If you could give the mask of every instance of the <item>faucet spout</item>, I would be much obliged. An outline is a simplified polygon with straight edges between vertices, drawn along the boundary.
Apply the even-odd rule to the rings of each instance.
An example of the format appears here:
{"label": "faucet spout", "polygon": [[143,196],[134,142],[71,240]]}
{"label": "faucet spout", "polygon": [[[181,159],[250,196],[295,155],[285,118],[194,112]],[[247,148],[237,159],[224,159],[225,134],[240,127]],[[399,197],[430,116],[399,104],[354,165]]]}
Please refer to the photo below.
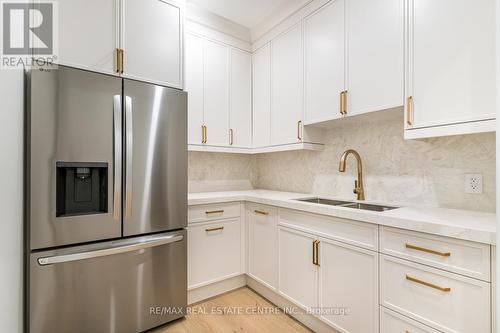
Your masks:
{"label": "faucet spout", "polygon": [[341,157],[339,165],[339,172],[345,172],[346,168],[346,163],[347,157],[351,154],[356,158],[357,162],[357,179],[355,182],[355,187],[353,191],[357,196],[357,200],[365,200],[364,190],[363,175],[363,169],[361,157],[358,152],[352,149],[349,149],[344,152]]}

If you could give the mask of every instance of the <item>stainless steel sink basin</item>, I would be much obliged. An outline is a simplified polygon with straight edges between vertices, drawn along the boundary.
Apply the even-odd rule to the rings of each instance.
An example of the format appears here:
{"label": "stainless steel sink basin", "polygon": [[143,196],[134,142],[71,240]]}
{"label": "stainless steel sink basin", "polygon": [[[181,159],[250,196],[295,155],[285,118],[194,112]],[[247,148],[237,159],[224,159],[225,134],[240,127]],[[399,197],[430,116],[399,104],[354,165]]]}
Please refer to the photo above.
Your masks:
{"label": "stainless steel sink basin", "polygon": [[351,208],[357,209],[374,211],[378,212],[382,212],[398,208],[398,207],[387,206],[371,204],[357,203],[351,203],[353,204],[342,205],[342,207]]}
{"label": "stainless steel sink basin", "polygon": [[306,202],[325,205],[335,206],[372,211],[381,212],[387,211],[398,208],[398,207],[389,206],[372,204],[360,203],[353,202],[321,198],[316,196],[315,198],[311,198],[295,199],[298,201]]}
{"label": "stainless steel sink basin", "polygon": [[337,200],[326,199],[317,197],[316,198],[312,198],[296,199],[298,201],[313,203],[325,205],[339,206],[349,204],[353,204],[353,202]]}

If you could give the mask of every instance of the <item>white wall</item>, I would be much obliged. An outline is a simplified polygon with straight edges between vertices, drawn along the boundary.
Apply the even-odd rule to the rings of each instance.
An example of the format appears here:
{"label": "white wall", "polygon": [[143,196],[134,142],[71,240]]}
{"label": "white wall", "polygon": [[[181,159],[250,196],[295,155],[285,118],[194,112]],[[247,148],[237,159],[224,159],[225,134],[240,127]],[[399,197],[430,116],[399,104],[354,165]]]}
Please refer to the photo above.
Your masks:
{"label": "white wall", "polygon": [[0,163],[0,210],[1,214],[0,229],[0,260],[2,264],[0,270],[0,332],[6,332],[13,333],[22,332],[22,319],[23,275],[22,264],[23,242],[22,232],[23,228],[23,75],[22,71],[12,70],[0,70],[0,150],[1,154]]}

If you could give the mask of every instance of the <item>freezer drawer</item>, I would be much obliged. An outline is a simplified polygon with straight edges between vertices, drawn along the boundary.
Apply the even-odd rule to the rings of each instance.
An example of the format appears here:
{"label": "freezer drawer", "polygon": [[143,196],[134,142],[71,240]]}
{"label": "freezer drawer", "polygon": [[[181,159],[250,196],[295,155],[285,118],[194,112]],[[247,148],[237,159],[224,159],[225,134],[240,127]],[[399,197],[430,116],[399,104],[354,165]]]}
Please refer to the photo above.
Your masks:
{"label": "freezer drawer", "polygon": [[181,317],[187,304],[187,285],[186,230],[76,247],[61,250],[32,253],[30,257],[30,304],[29,333],[88,333],[113,333],[141,332]]}

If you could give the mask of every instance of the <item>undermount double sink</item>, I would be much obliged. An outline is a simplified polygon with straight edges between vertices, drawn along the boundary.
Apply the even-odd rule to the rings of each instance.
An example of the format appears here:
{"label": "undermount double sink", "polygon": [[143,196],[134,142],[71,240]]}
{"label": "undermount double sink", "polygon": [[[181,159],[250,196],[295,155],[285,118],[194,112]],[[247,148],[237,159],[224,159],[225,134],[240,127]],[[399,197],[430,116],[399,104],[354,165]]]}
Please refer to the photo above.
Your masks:
{"label": "undermount double sink", "polygon": [[399,208],[399,207],[371,204],[366,204],[364,203],[345,201],[328,199],[324,198],[317,197],[313,198],[294,199],[298,201],[313,203],[322,205],[326,205],[342,207],[349,208],[381,212],[387,211]]}

